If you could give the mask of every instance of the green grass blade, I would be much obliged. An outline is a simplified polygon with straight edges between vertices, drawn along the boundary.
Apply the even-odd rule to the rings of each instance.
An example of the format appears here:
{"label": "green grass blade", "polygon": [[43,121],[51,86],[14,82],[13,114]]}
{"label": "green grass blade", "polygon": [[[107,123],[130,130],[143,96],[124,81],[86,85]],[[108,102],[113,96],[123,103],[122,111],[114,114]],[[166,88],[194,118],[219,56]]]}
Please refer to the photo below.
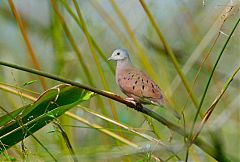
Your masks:
{"label": "green grass blade", "polygon": [[[0,132],[0,138],[1,142],[0,147],[0,152],[4,151],[5,149],[9,148],[22,140],[31,134],[32,134],[46,125],[56,118],[60,116],[70,109],[78,104],[83,101],[90,99],[93,93],[79,88],[67,85],[62,85],[51,89],[47,91],[42,95],[40,97],[37,101],[32,104],[27,105],[1,117],[0,120],[6,121],[1,123]],[[9,118],[13,118],[10,121]]]}
{"label": "green grass blade", "polygon": [[170,57],[171,60],[175,68],[183,83],[190,97],[196,108],[198,107],[197,99],[195,97],[191,92],[191,89],[187,80],[182,71],[174,54],[172,50],[165,39],[156,22],[149,10],[144,1],[142,0],[140,0],[140,2],[149,19],[157,33],[160,39],[163,44],[164,48]]}
{"label": "green grass blade", "polygon": [[240,18],[239,18],[236,23],[231,32],[222,49],[218,56],[216,61],[212,70],[209,78],[207,82],[206,86],[204,90],[204,92],[202,96],[201,100],[196,113],[194,119],[193,124],[191,129],[191,133],[190,133],[191,135],[194,129],[195,123],[196,125],[197,118],[199,114],[204,101],[206,95],[210,84],[212,78],[216,68],[222,56],[224,51],[225,51],[226,47],[228,44],[232,36],[240,21]]}

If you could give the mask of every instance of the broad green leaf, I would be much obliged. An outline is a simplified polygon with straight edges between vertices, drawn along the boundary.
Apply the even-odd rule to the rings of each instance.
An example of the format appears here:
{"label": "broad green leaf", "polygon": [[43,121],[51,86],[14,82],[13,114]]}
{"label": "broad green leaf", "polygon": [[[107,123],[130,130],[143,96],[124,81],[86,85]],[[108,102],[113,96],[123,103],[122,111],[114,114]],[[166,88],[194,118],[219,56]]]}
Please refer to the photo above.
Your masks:
{"label": "broad green leaf", "polygon": [[10,113],[0,117],[0,152],[1,152],[9,148],[35,132],[49,123],[56,118],[60,116],[70,109],[78,104],[83,101],[90,99],[94,93],[72,86],[64,84],[66,85],[61,85],[53,88],[47,91],[40,96],[36,102],[20,108]]}

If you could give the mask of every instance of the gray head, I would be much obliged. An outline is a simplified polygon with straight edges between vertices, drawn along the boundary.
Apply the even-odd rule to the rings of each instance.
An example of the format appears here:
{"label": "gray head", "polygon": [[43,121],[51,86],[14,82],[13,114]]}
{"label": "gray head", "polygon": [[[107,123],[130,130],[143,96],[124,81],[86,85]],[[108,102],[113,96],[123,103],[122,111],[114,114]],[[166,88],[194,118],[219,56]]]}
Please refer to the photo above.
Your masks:
{"label": "gray head", "polygon": [[129,55],[127,50],[126,49],[122,49],[121,48],[114,50],[114,51],[111,56],[111,57],[108,58],[108,60],[121,61],[126,60],[130,61]]}

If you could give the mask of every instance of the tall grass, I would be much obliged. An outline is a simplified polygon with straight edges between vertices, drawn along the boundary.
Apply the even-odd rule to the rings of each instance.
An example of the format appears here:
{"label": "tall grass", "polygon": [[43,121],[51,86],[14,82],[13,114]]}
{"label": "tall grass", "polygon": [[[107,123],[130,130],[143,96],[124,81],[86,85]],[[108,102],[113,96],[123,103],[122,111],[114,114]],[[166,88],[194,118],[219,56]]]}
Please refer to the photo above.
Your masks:
{"label": "tall grass", "polygon": [[[0,2],[0,18],[2,22],[0,44],[0,97],[1,117],[30,103],[35,103],[41,93],[60,83],[66,83],[95,93],[95,97],[86,102],[80,104],[40,130],[33,133],[29,132],[25,124],[20,125],[19,129],[25,128],[25,133],[31,135],[18,144],[2,152],[0,157],[2,161],[24,160],[29,161],[35,160],[40,161],[157,161],[240,161],[240,156],[234,153],[239,151],[238,129],[239,113],[235,100],[239,97],[239,26],[239,2],[231,2],[225,3],[221,1],[204,2],[204,6],[199,2],[180,3],[172,1],[100,1],[73,1],[57,0],[20,3],[16,1],[9,0]],[[182,114],[182,118],[178,120],[166,110],[149,105],[135,105],[127,101],[115,83],[114,70],[114,65],[106,60],[113,50],[120,47],[128,49],[135,66],[149,74],[152,79],[156,81],[163,90],[169,103],[165,108],[172,108]],[[223,113],[229,114],[219,124],[216,131],[211,125],[215,123]],[[21,113],[18,118],[12,117],[9,123],[0,126],[0,131],[16,120],[22,124]],[[10,39],[6,39],[4,27],[17,34],[13,36],[6,30]]]}

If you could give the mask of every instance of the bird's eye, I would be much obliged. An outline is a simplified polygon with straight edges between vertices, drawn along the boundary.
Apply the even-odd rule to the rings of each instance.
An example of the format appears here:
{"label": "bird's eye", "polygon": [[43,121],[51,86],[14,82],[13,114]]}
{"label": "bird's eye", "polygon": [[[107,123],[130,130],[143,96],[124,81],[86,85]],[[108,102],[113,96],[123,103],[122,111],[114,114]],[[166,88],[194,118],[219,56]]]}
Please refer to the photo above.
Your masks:
{"label": "bird's eye", "polygon": [[118,55],[120,55],[119,51],[117,54]]}

